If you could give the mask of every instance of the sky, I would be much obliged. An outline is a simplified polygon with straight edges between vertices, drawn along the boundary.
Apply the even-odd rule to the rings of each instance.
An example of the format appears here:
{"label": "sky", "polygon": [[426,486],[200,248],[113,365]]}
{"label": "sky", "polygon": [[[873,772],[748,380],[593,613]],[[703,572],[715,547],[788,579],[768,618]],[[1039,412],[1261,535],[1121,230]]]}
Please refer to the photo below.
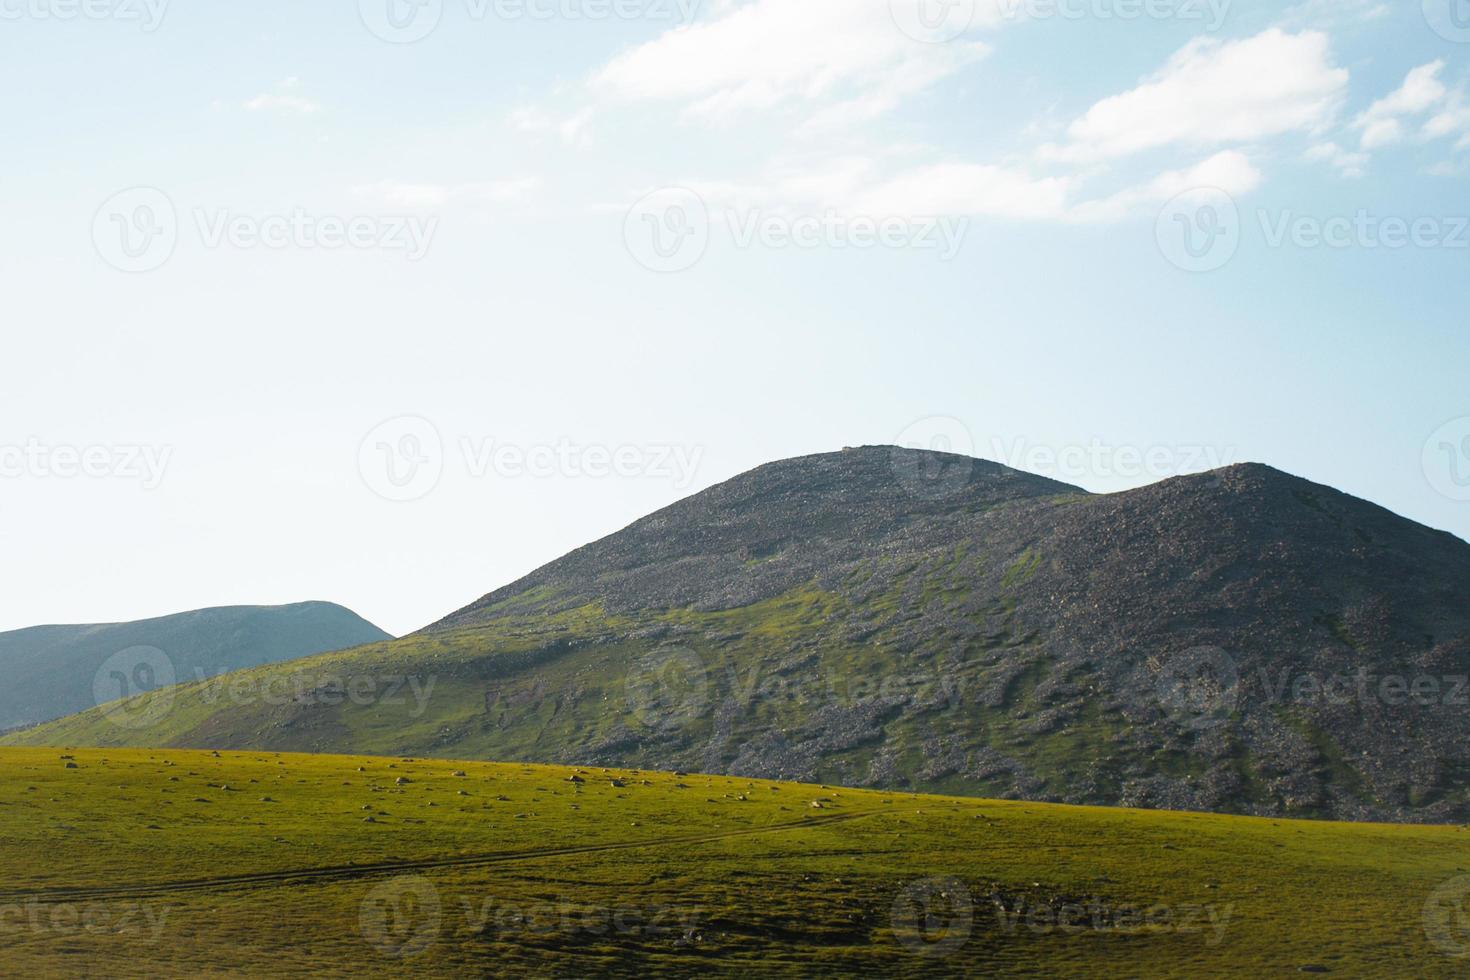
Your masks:
{"label": "sky", "polygon": [[139,0],[0,0],[0,550],[0,627],[128,620],[214,605],[335,600],[397,634],[417,629],[575,547],[766,461],[854,445],[899,443],[962,451],[1108,493],[1234,462],[1260,461],[1378,502],[1412,519],[1470,538],[1470,1],[1088,0],[263,0],[231,5]]}

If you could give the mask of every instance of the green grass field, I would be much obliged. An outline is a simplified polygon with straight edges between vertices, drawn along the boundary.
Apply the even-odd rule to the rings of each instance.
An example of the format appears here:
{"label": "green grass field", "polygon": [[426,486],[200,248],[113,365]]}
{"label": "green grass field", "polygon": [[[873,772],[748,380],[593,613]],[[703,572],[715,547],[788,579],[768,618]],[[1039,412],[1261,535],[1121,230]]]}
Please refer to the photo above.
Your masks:
{"label": "green grass field", "polygon": [[1313,967],[1340,976],[1464,976],[1470,968],[1470,888],[1470,833],[1459,828],[1332,824],[913,796],[680,774],[258,753],[20,748],[0,750],[0,958],[5,974],[70,976],[377,975],[792,974],[1083,976],[1278,976]]}

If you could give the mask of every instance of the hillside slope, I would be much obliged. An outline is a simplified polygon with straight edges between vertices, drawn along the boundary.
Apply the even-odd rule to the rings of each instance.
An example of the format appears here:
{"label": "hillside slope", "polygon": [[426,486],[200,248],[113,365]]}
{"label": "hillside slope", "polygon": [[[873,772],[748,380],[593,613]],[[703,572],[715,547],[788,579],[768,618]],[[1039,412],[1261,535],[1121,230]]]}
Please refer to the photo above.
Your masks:
{"label": "hillside slope", "polygon": [[[155,727],[121,730],[96,711],[24,734],[11,742],[350,751],[677,769],[996,797],[1366,820],[1445,821],[1470,817],[1470,559],[1470,545],[1338,492],[1262,466],[1246,465],[1103,497],[963,457],[875,447],[771,464],[669,508],[550,565],[405,640],[243,675],[245,689],[291,684],[304,693],[284,704],[231,699],[204,684],[172,691]],[[342,699],[339,678],[355,678],[373,698]]]}
{"label": "hillside slope", "polygon": [[[330,603],[310,602],[278,607],[235,607],[211,608],[132,623],[42,626],[0,634],[0,670],[7,680],[0,688],[0,730],[51,720],[97,705],[99,693],[126,694],[129,683],[150,678],[129,676],[142,664],[156,679],[212,677],[230,671],[289,660],[392,638],[385,632],[345,608]],[[111,660],[110,668],[121,669],[124,681],[96,675]]]}

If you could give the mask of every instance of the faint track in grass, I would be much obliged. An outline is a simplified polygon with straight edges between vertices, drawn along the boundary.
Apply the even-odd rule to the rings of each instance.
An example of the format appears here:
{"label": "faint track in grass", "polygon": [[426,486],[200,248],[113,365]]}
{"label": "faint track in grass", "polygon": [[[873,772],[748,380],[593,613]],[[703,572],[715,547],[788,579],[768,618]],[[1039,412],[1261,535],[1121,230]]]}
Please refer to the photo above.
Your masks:
{"label": "faint track in grass", "polygon": [[[584,845],[417,860],[396,861],[245,874],[202,879],[109,886],[0,891],[0,904],[51,904],[124,899],[158,898],[181,893],[225,891],[275,885],[330,884],[393,875],[448,869],[470,869],[542,859],[589,854],[708,843],[737,838],[834,826],[877,815],[911,815],[917,811],[886,808],[811,817],[786,823],[707,834],[662,837],[658,839]],[[923,808],[929,812],[959,808],[930,806]]]}

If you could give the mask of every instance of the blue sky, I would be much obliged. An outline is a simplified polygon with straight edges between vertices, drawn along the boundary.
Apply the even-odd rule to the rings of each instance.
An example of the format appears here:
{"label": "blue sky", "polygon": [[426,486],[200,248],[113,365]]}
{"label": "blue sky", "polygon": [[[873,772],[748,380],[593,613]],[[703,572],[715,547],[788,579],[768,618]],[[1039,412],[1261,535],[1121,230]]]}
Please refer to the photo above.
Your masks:
{"label": "blue sky", "polygon": [[111,0],[0,0],[0,267],[8,359],[0,400],[0,544],[19,557],[0,570],[0,627],[131,618],[220,603],[333,599],[405,632],[657,507],[771,459],[869,442],[948,445],[1106,492],[1217,464],[1256,459],[1366,497],[1422,522],[1470,537],[1470,229],[1470,10],[1464,1],[1267,3],[1182,0],[617,0],[444,0],[220,5]]}

